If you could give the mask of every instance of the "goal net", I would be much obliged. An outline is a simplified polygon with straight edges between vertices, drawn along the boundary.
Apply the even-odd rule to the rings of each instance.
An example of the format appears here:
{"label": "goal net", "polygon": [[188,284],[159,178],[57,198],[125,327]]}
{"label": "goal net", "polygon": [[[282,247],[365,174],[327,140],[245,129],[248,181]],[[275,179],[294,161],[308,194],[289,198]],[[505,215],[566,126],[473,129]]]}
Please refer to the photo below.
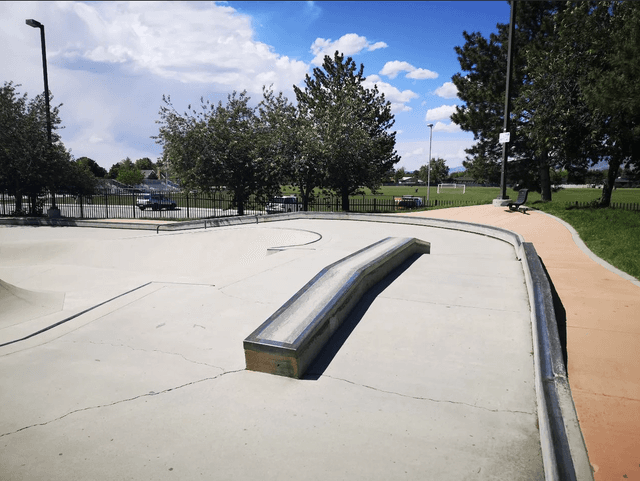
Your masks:
{"label": "goal net", "polygon": [[438,184],[437,191],[438,194],[445,190],[454,190],[463,194],[466,192],[466,184],[458,184],[451,183],[447,184]]}

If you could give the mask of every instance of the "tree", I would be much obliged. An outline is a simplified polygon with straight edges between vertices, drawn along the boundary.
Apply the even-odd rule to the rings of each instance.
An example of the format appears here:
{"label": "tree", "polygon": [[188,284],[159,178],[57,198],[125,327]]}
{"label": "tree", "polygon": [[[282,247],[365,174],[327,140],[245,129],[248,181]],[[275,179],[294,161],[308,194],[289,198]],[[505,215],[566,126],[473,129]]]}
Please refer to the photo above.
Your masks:
{"label": "tree", "polygon": [[0,89],[0,187],[16,198],[16,213],[22,213],[22,195],[29,196],[29,214],[39,214],[41,209],[38,204],[38,196],[46,191],[53,193],[60,185],[64,184],[71,158],[61,141],[57,131],[61,122],[59,114],[59,106],[50,108],[52,132],[51,142],[48,141],[48,131],[46,123],[46,105],[43,93],[30,100],[25,92],[21,97],[17,92],[18,85],[6,81]]}
{"label": "tree", "polygon": [[301,115],[299,111],[281,92],[276,96],[271,89],[263,88],[263,99],[258,107],[260,134],[258,138],[261,142],[259,148],[261,157],[266,160],[265,185],[269,185],[271,190],[277,191],[282,183],[292,184],[298,188],[302,198],[303,210],[308,210],[309,203],[312,199],[314,189],[321,184],[321,173],[316,162],[317,158],[313,150],[315,145],[307,118]]}
{"label": "tree", "polygon": [[[436,184],[443,183],[449,179],[449,169],[444,159],[439,158],[435,159],[431,159],[430,164],[430,178],[431,182]],[[428,182],[429,176],[429,168],[426,164],[420,167],[418,174],[418,178],[424,182]]]}
{"label": "tree", "polygon": [[155,168],[155,164],[147,157],[143,158],[141,158],[136,160],[134,164],[137,169],[142,170],[154,170]]}
{"label": "tree", "polygon": [[220,102],[215,106],[201,99],[201,111],[192,110],[180,115],[172,105],[169,97],[163,98],[165,105],[160,108],[159,134],[156,138],[159,143],[163,145],[163,157],[169,161],[185,186],[209,190],[224,185],[231,191],[238,210],[238,215],[244,215],[245,204],[253,194],[256,199],[263,199],[273,194],[274,186],[273,177],[269,171],[271,157],[261,150],[265,144],[261,137],[263,133],[255,108],[249,105],[250,98],[245,91],[241,93],[234,92],[228,96],[226,106]]}
{"label": "tree", "polygon": [[395,170],[394,177],[394,181],[397,185],[406,175],[406,172],[404,168],[405,167],[400,167],[399,169]]}
{"label": "tree", "polygon": [[346,58],[336,50],[333,58],[325,56],[322,68],[314,68],[313,77],[306,75],[304,90],[294,86],[300,111],[311,126],[309,142],[313,142],[314,156],[317,155],[316,162],[322,166],[324,187],[335,191],[342,199],[342,210],[349,211],[349,196],[357,193],[361,187],[368,187],[374,191],[379,187],[387,173],[399,160],[395,150],[395,132],[388,132],[395,122],[390,105],[376,87],[370,90],[364,87],[363,65],[358,69],[351,57]]}
{"label": "tree", "polygon": [[107,170],[99,165],[97,162],[92,159],[83,156],[75,161],[84,168],[88,169],[95,177],[100,178],[105,178],[108,174]]}
{"label": "tree", "polygon": [[133,168],[120,168],[118,172],[117,181],[128,186],[132,186],[141,184],[144,179],[144,176],[140,170]]}
{"label": "tree", "polygon": [[119,171],[121,166],[120,163],[114,163],[110,168],[107,175],[109,179],[117,179]]}
{"label": "tree", "polygon": [[[466,152],[470,155],[463,164],[471,176],[480,181],[494,183],[498,182],[502,157],[502,147],[497,141],[503,125],[508,39],[508,24],[497,24],[498,33],[492,33],[487,41],[480,33],[462,33],[466,41],[464,46],[455,48],[462,70],[467,74],[457,73],[451,78],[458,89],[459,96],[466,104],[457,108],[451,119],[464,130],[473,132],[476,144]],[[549,152],[545,145],[535,142],[540,138],[522,131],[522,123],[535,114],[534,105],[517,101],[522,96],[529,100],[532,94],[524,88],[531,83],[528,54],[548,37],[549,19],[557,12],[558,4],[554,2],[518,2],[514,60],[512,66],[512,133],[512,141],[509,145],[511,160],[507,174],[513,181],[523,177],[525,182],[537,184],[536,188],[550,197]],[[540,122],[536,124],[546,128],[549,123]],[[546,120],[555,118],[551,114]]]}
{"label": "tree", "polygon": [[561,39],[564,45],[571,45],[575,53],[571,59],[573,65],[579,72],[579,85],[592,115],[596,120],[597,129],[592,136],[604,148],[600,156],[609,162],[608,173],[604,183],[600,205],[604,207],[609,206],[616,176],[623,164],[629,169],[640,164],[640,89],[637,80],[640,75],[640,60],[637,53],[640,48],[640,4],[635,2],[599,1],[595,2],[577,2],[570,5],[562,19]]}

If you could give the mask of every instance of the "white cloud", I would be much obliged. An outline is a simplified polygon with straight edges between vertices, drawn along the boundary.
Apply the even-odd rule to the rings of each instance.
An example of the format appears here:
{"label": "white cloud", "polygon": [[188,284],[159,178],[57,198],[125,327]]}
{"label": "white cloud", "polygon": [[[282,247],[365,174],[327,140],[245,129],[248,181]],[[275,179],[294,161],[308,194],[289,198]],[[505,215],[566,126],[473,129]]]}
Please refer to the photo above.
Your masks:
{"label": "white cloud", "polygon": [[458,91],[456,86],[451,82],[445,82],[444,84],[436,89],[434,93],[439,96],[443,98],[451,99],[453,98],[457,98]]}
{"label": "white cloud", "polygon": [[364,87],[370,89],[375,85],[381,93],[385,95],[385,100],[391,102],[391,108],[393,113],[403,112],[407,112],[413,109],[405,104],[409,102],[413,99],[420,96],[416,93],[408,89],[402,91],[390,84],[382,81],[380,79],[377,75],[372,75],[367,78],[363,84]]}
{"label": "white cloud", "polygon": [[437,78],[438,74],[429,70],[421,68],[417,68],[407,62],[394,60],[386,63],[378,74],[387,76],[392,79],[396,78],[400,72],[409,72],[405,77],[412,79],[430,79]]}
{"label": "white cloud", "polygon": [[392,79],[396,78],[399,73],[404,71],[411,72],[416,68],[407,62],[395,61],[390,61],[385,64],[379,74],[384,75]]}
{"label": "white cloud", "polygon": [[212,3],[162,2],[155,3],[137,2],[99,2],[90,4],[72,2],[55,4],[81,28],[65,37],[67,45],[62,45],[57,54],[71,62],[80,60],[124,65],[134,72],[149,72],[158,77],[188,83],[211,83],[241,90],[260,92],[265,79],[273,83],[276,90],[287,88],[301,80],[309,69],[306,63],[276,54],[271,47],[254,39],[250,17],[237,13],[233,8]]}
{"label": "white cloud", "polygon": [[387,47],[387,44],[383,42],[378,42],[371,44],[365,37],[353,33],[344,35],[334,42],[331,39],[317,38],[311,46],[311,51],[315,56],[311,63],[315,65],[321,65],[326,55],[333,57],[336,50],[343,54],[349,56],[357,54],[364,50],[371,51]]}
{"label": "white cloud", "polygon": [[427,79],[433,79],[438,77],[437,73],[426,69],[418,68],[405,75],[407,78],[414,79],[420,79],[418,80]]}
{"label": "white cloud", "polygon": [[436,122],[436,123],[432,129],[436,132],[441,132],[450,133],[461,132],[460,128],[457,124],[453,123],[446,124],[442,122]]}
{"label": "white cloud", "polygon": [[452,114],[457,110],[455,105],[448,106],[450,105],[443,105],[434,109],[430,109],[427,111],[425,120],[428,121],[447,119],[449,119]]}

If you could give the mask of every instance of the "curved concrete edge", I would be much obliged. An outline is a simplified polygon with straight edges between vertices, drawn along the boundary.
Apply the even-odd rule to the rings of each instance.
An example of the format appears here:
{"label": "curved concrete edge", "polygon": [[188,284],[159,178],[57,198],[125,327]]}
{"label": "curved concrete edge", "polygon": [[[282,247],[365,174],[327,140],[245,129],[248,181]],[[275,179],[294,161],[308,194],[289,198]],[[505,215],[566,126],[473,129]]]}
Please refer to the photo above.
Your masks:
{"label": "curved concrete edge", "polygon": [[523,267],[530,299],[536,382],[536,392],[538,400],[539,424],[546,480],[594,480],[584,439],[580,430],[577,413],[573,400],[563,358],[550,284],[533,244],[525,242],[523,246],[525,256]]}
{"label": "curved concrete edge", "polygon": [[246,367],[251,370],[301,379],[306,370],[365,293],[397,267],[413,255],[429,253],[431,244],[414,238],[393,238],[389,237],[356,252],[326,267],[244,340]]}
{"label": "curved concrete edge", "polygon": [[622,271],[596,255],[588,248],[575,229],[565,221],[551,214],[538,210],[535,211],[552,218],[563,225],[571,234],[573,240],[579,249],[583,251],[590,259],[614,273],[640,287],[640,280]]}

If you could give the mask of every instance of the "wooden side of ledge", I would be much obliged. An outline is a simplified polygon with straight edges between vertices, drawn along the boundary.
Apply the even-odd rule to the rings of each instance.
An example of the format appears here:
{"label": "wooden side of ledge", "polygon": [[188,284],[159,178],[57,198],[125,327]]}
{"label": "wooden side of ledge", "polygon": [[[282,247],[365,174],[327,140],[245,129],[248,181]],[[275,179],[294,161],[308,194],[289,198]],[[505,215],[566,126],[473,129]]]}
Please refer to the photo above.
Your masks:
{"label": "wooden side of ledge", "polygon": [[244,341],[246,368],[251,370],[297,378],[301,378],[310,364],[367,291],[412,255],[430,253],[430,243],[414,238],[393,238],[389,237],[373,244],[326,267],[250,335]]}

